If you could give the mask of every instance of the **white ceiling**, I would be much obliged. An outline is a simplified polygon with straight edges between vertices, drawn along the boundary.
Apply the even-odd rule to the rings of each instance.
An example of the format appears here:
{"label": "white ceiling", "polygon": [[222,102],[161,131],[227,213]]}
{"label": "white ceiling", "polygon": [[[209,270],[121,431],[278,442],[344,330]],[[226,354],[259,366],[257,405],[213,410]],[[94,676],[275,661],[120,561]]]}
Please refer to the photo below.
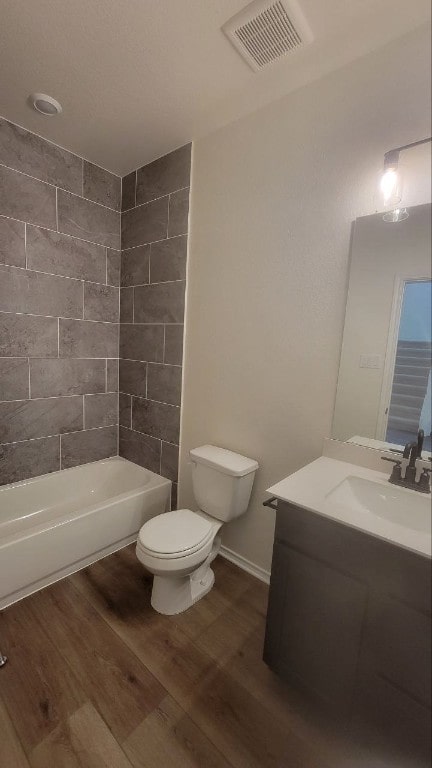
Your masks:
{"label": "white ceiling", "polygon": [[[0,0],[0,114],[9,119],[112,171],[121,175],[258,108],[427,22],[430,17],[430,0],[299,0],[315,36],[314,43],[258,73],[254,73],[237,54],[221,31],[223,23],[247,4],[247,0]],[[64,112],[58,117],[50,119],[36,114],[25,102],[32,91],[46,92],[61,101]]]}

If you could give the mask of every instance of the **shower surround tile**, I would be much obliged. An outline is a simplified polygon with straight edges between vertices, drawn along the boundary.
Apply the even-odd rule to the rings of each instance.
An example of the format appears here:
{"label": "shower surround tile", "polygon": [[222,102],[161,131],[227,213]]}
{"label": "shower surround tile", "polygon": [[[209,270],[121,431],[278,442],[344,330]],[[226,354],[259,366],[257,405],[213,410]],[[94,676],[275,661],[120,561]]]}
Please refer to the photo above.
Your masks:
{"label": "shower surround tile", "polygon": [[35,398],[44,397],[55,397],[71,395],[91,394],[105,392],[106,384],[106,361],[99,359],[70,359],[53,358],[49,359],[30,359],[30,384],[31,396]]}
{"label": "shower surround tile", "polygon": [[180,367],[167,365],[158,365],[150,362],[148,365],[147,393],[147,397],[152,400],[174,405],[181,405],[182,370]]}
{"label": "shower surround tile", "polygon": [[58,189],[57,198],[58,228],[60,232],[71,235],[84,240],[102,245],[118,250],[120,249],[120,216],[118,212],[80,197]]}
{"label": "shower surround tile", "polygon": [[136,171],[134,171],[122,178],[122,201],[121,210],[124,211],[136,206]]}
{"label": "shower surround tile", "polygon": [[142,434],[127,428],[119,426],[119,455],[125,458],[156,473],[160,473],[161,441],[146,435]]}
{"label": "shower surround tile", "polygon": [[118,211],[120,210],[121,202],[121,178],[116,176],[102,168],[89,162],[84,159],[83,166],[83,196],[88,199],[101,204]]}
{"label": "shower surround tile", "polygon": [[165,196],[172,192],[189,186],[190,182],[191,156],[191,145],[188,144],[164,156],[137,170],[136,199],[136,204],[139,205],[160,197]]}
{"label": "shower surround tile", "polygon": [[20,127],[0,117],[0,163],[28,175],[78,194],[82,192],[82,159],[54,144]]}
{"label": "shower surround tile", "polygon": [[150,268],[150,283],[158,283],[186,279],[187,241],[187,235],[171,238],[151,245]]}
{"label": "shower surround tile", "polygon": [[114,286],[120,286],[121,255],[120,251],[116,251],[111,249],[107,249],[106,257],[107,261],[106,270],[107,283]]}
{"label": "shower surround tile", "polygon": [[163,362],[164,337],[164,329],[163,325],[141,325],[120,323],[120,359],[143,361]]}
{"label": "shower surround tile", "polygon": [[0,484],[60,469],[60,440],[69,438],[63,445],[64,467],[117,453],[120,253],[120,207],[121,179],[0,118],[0,295]]}
{"label": "shower surround tile", "polygon": [[145,245],[127,250],[123,250],[121,256],[121,283],[122,287],[139,285],[149,283],[150,245]]}
{"label": "shower surround tile", "polygon": [[19,220],[53,229],[56,229],[56,189],[52,186],[0,165],[0,215],[14,218]]}
{"label": "shower surround tile", "polygon": [[119,323],[119,288],[107,285],[101,285],[93,283],[84,283],[84,319],[115,323]]}
{"label": "shower surround tile", "polygon": [[184,318],[185,298],[185,281],[179,281],[177,282],[161,283],[144,286],[139,286],[134,289],[134,321],[137,323],[183,323]]}
{"label": "shower surround tile", "polygon": [[132,405],[132,429],[120,427],[119,454],[170,478],[175,485],[177,480],[180,413],[182,378],[183,326],[185,306],[191,147],[187,145],[137,170],[123,179],[121,291],[119,388],[121,393],[121,424],[128,424],[130,401]]}
{"label": "shower surround tile", "polygon": [[161,465],[161,474],[174,482],[177,482],[178,474],[179,453],[179,449],[177,445],[169,444],[171,443],[162,442]]}
{"label": "shower surround tile", "polygon": [[188,232],[189,200],[189,189],[183,189],[169,196],[169,221],[168,236],[171,237],[184,234]]}
{"label": "shower surround tile", "polygon": [[164,197],[153,201],[142,206],[128,210],[122,214],[122,247],[126,249],[166,238],[168,225],[168,197]]}
{"label": "shower surround tile", "polygon": [[131,428],[131,417],[132,399],[130,395],[119,393],[119,425],[124,427]]}
{"label": "shower surround tile", "polygon": [[36,315],[75,318],[83,318],[83,289],[81,281],[64,278],[16,268],[0,267],[0,312],[14,312],[18,306],[21,313]]}
{"label": "shower surround tile", "polygon": [[127,393],[141,397],[146,397],[147,389],[147,364],[141,362],[130,360],[120,360],[119,371],[119,392]]}
{"label": "shower surround tile", "polygon": [[59,319],[59,357],[99,358],[116,357],[118,350],[118,325],[113,323],[106,323],[89,321],[71,320]]}
{"label": "shower surround tile", "polygon": [[31,226],[27,226],[26,244],[27,252],[27,265],[29,269],[101,283],[105,283],[106,277],[106,248],[62,234],[45,229]]}
{"label": "shower surround tile", "polygon": [[25,225],[23,222],[0,216],[0,264],[5,264],[20,267],[25,267],[26,263],[25,238]]}
{"label": "shower surround tile", "polygon": [[56,435],[63,433],[76,431],[83,429],[83,404],[82,397],[66,397],[16,401],[8,403],[0,403],[0,443],[9,443]]}
{"label": "shower surround tile", "polygon": [[134,308],[134,290],[132,286],[128,288],[120,288],[120,323],[133,323]]}
{"label": "shower surround tile", "polygon": [[29,397],[29,366],[27,358],[0,358],[0,401],[17,400],[25,399]]}
{"label": "shower surround tile", "polygon": [[0,475],[2,484],[8,484],[39,475],[60,470],[60,436],[52,437],[5,445],[1,446],[0,455]]}
{"label": "shower surround tile", "polygon": [[0,313],[0,357],[58,357],[58,319],[50,318],[7,313]]}
{"label": "shower surround tile", "polygon": [[61,437],[61,465],[63,469],[89,462],[97,461],[117,455],[117,442],[118,426],[111,426],[102,428],[87,430],[65,435]]}
{"label": "shower surround tile", "polygon": [[90,429],[98,427],[112,426],[118,423],[118,393],[108,393],[104,394],[85,395],[84,400],[84,410],[85,428]]}
{"label": "shower surround tile", "polygon": [[106,359],[106,392],[118,392],[119,372],[119,359]]}
{"label": "shower surround tile", "polygon": [[182,365],[183,353],[183,347],[184,325],[167,325],[165,331],[164,358],[164,363],[175,365]]}
{"label": "shower surround tile", "polygon": [[191,145],[187,145],[120,179],[103,169],[5,121],[0,118],[0,265],[0,395],[2,483],[117,454],[118,412],[121,422],[120,454],[158,473],[162,469],[175,483],[177,476],[186,268]]}
{"label": "shower surround tile", "polygon": [[132,429],[177,445],[179,444],[180,414],[180,408],[175,406],[152,401],[147,399],[133,398],[132,405]]}

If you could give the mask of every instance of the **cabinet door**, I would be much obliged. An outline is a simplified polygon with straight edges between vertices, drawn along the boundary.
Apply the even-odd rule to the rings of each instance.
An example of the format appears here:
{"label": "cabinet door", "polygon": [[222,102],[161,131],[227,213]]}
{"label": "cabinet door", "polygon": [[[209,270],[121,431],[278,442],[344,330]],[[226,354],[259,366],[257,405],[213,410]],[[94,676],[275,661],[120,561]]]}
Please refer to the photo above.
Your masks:
{"label": "cabinet door", "polygon": [[[278,661],[275,665],[282,675],[298,683],[339,711],[345,710],[351,704],[356,677],[361,637],[361,630],[366,605],[367,587],[361,582],[281,543],[276,543],[273,556],[272,577],[274,569],[278,577],[272,581],[278,588],[279,614],[278,622],[279,628]],[[277,606],[273,604],[268,623],[277,612]],[[272,636],[271,625],[267,635]]]}
{"label": "cabinet door", "polygon": [[428,766],[431,746],[431,632],[430,617],[395,599],[391,595],[375,594],[369,604],[360,659],[358,692],[356,697],[354,725],[360,729],[371,727],[390,738],[391,742],[410,756],[413,765],[415,759]]}

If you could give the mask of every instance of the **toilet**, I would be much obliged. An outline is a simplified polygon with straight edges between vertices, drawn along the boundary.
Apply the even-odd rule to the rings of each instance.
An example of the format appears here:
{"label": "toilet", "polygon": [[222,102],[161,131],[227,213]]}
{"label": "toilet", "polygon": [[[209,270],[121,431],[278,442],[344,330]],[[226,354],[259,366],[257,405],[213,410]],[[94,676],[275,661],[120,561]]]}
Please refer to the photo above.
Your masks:
{"label": "toilet", "polygon": [[180,509],[159,515],[146,522],[139,531],[136,549],[137,558],[154,576],[151,603],[153,608],[161,614],[172,615],[185,611],[210,591],[214,583],[214,574],[210,566],[219,551],[221,543],[219,532],[223,524],[240,516],[247,510],[258,462],[230,451],[210,444],[190,450],[193,490],[199,510]]}

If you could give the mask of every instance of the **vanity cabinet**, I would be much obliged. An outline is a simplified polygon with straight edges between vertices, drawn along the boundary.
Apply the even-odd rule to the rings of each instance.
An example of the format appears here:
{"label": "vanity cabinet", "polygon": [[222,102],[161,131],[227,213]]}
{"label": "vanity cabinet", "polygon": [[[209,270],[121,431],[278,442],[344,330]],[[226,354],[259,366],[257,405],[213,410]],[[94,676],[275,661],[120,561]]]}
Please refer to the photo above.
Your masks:
{"label": "vanity cabinet", "polygon": [[430,730],[431,682],[431,579],[430,560],[364,533],[280,500],[278,506],[264,653],[264,659],[273,670],[320,701],[340,719],[357,729],[372,728],[389,736],[413,751],[427,755]]}

